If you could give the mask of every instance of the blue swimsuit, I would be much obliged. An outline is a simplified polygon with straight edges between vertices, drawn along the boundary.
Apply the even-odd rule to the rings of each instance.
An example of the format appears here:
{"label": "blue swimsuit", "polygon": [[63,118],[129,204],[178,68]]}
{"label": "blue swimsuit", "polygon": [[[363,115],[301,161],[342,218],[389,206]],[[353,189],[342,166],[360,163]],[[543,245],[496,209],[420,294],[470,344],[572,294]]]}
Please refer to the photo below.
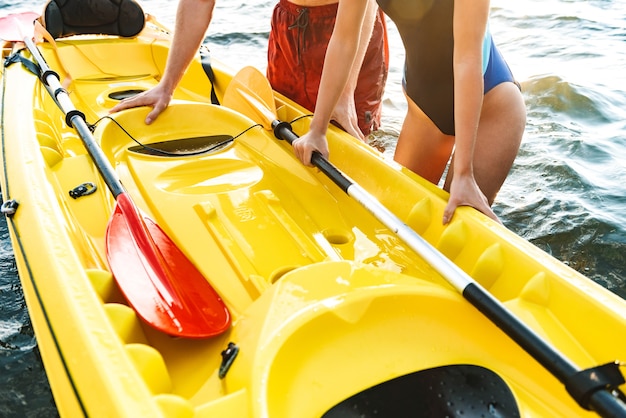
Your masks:
{"label": "blue swimsuit", "polygon": [[[407,94],[425,113],[444,134],[455,135],[454,116],[453,35],[453,22],[454,0],[376,0],[384,12],[394,21],[402,38],[406,53],[403,85]],[[485,94],[500,83],[507,82],[514,82],[514,77],[495,44],[487,27],[483,48],[483,70]]]}
{"label": "blue swimsuit", "polygon": [[488,27],[483,45],[483,67],[484,89],[485,94],[498,85],[504,82],[513,82],[517,84],[509,67],[508,66],[499,50],[494,43]]}

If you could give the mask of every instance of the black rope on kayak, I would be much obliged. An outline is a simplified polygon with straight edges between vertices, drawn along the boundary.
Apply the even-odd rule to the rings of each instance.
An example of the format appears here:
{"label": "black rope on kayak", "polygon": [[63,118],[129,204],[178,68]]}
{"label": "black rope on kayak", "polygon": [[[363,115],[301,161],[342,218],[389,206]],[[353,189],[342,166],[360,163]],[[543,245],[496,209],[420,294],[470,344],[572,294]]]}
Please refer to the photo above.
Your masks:
{"label": "black rope on kayak", "polygon": [[311,114],[307,114],[298,117],[287,123],[292,124],[301,119],[309,117],[313,117],[315,115]]}
{"label": "black rope on kayak", "polygon": [[[235,136],[214,144],[211,147],[203,149],[199,151],[189,152],[171,152],[156,148],[150,146],[142,143],[135,138],[114,118],[110,116],[104,116],[92,124],[87,123],[89,129],[93,132],[98,124],[105,119],[109,119],[119,127],[127,136],[142,148],[153,153],[166,156],[193,156],[209,152],[220,148],[233,141],[255,127],[264,127],[260,124],[255,124],[247,128]],[[293,123],[304,118],[314,116],[311,114],[307,114],[294,119],[289,123]]]}
{"label": "black rope on kayak", "polygon": [[126,135],[141,147],[151,152],[162,155],[169,156],[190,156],[202,154],[220,148],[236,139],[255,127],[262,127],[262,124],[255,124],[247,128],[235,136],[215,144],[208,148],[192,152],[168,152],[142,143],[132,136],[120,123],[110,116],[105,116],[97,121],[91,126],[95,127],[100,122],[105,119],[108,119],[115,123]]}

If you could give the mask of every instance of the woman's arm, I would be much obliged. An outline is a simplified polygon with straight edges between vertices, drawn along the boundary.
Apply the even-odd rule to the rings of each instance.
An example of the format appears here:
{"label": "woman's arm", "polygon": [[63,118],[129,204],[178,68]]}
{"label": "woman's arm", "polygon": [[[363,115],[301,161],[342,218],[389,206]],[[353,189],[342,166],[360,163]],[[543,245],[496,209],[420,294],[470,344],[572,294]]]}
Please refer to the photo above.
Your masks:
{"label": "woman's arm", "polygon": [[489,13],[489,0],[456,0],[454,7],[454,52],[453,63],[454,67],[455,135],[454,168],[452,183],[450,189],[450,200],[444,212],[444,223],[449,222],[455,209],[459,206],[465,205],[474,207],[492,218],[497,219],[475,181],[473,168],[474,150],[483,101],[484,93],[482,66],[482,47],[487,25]]}
{"label": "woman's arm", "polygon": [[369,0],[339,0],[335,26],[328,46],[324,63],[314,115],[311,123],[309,132],[294,142],[293,146],[296,156],[306,165],[311,165],[311,154],[316,150],[326,157],[328,156],[328,146],[326,138],[326,132],[335,107],[347,84],[358,50],[364,18]]}
{"label": "woman's arm", "polygon": [[357,85],[361,68],[367,51],[372,34],[378,11],[378,7],[375,0],[368,0],[368,4],[363,21],[358,50],[351,69],[346,86],[333,112],[332,119],[338,122],[347,132],[360,139],[364,140],[364,136],[359,127],[354,95]]}

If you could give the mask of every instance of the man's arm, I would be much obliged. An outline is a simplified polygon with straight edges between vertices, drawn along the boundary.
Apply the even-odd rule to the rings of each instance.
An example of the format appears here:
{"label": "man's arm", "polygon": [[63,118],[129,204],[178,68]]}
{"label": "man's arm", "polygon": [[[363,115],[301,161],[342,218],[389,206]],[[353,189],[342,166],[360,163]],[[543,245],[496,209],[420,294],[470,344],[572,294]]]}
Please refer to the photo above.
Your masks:
{"label": "man's arm", "polygon": [[146,118],[146,124],[151,124],[170,103],[174,91],[197,52],[203,41],[212,18],[215,0],[180,0],[177,10],[173,41],[169,52],[165,70],[162,78],[154,88],[133,97],[124,100],[111,109],[110,113],[118,112],[125,109],[142,106],[149,106],[153,108]]}

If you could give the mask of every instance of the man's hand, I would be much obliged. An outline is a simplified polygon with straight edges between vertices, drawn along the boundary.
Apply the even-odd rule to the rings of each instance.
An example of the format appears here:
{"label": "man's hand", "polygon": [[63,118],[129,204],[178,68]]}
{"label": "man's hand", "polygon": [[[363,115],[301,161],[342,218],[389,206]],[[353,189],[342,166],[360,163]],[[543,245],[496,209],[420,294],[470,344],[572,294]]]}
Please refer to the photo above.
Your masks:
{"label": "man's hand", "polygon": [[166,109],[170,102],[172,97],[172,93],[168,91],[159,84],[153,88],[129,98],[123,100],[115,106],[109,111],[110,114],[131,108],[145,106],[152,107],[152,109],[145,119],[145,123],[149,125],[159,116],[162,111]]}

